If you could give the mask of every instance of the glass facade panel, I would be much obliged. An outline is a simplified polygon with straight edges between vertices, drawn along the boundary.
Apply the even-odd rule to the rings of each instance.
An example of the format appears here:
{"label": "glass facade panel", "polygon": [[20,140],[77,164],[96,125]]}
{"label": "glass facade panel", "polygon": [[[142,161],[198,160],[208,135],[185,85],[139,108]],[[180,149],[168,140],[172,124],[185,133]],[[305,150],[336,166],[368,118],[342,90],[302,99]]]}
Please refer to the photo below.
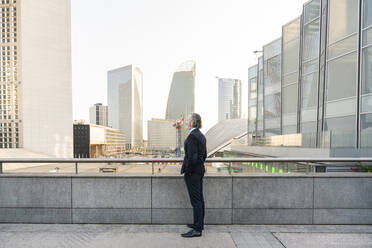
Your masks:
{"label": "glass facade panel", "polygon": [[298,81],[298,76],[299,78],[298,72],[296,72],[294,73],[288,74],[283,76],[282,83],[283,86],[291,84],[299,82]]}
{"label": "glass facade panel", "polygon": [[328,59],[332,59],[333,58],[358,49],[358,37],[357,35],[353,35],[349,37],[336,43],[329,46],[328,53]]}
{"label": "glass facade panel", "polygon": [[[291,113],[295,113],[297,112],[298,94],[297,84],[294,84],[283,88],[283,93],[282,91],[283,96],[282,100],[283,102],[283,106],[282,104],[283,110],[283,115],[286,114]],[[283,117],[283,125],[285,124],[285,120]]]}
{"label": "glass facade panel", "polygon": [[318,70],[318,59],[314,59],[303,63],[302,70],[302,74],[305,75],[311,73],[312,73]]}
{"label": "glass facade panel", "polygon": [[356,128],[356,120],[355,116],[349,116],[333,118],[329,118],[325,119],[325,132],[329,132],[330,140],[330,144],[331,148],[355,148]]}
{"label": "glass facade panel", "polygon": [[372,27],[369,28],[363,31],[363,46],[364,46],[368,45],[372,43]]}
{"label": "glass facade panel", "polygon": [[302,65],[301,88],[301,117],[300,130],[302,134],[302,145],[305,147],[316,147],[317,113],[318,87],[318,76],[320,33],[320,1],[313,1],[311,2],[314,7],[311,13],[313,17],[311,22],[308,22],[306,16],[308,16],[310,10],[305,7],[304,10],[304,19],[302,43]]}
{"label": "glass facade panel", "polygon": [[362,59],[362,94],[365,94],[372,93],[372,46],[364,49],[363,48]]}
{"label": "glass facade panel", "polygon": [[320,23],[319,18],[314,21],[304,26],[303,48],[303,50],[302,61],[307,61],[318,57],[319,49],[319,36],[320,30],[319,25]]}
{"label": "glass facade panel", "polygon": [[302,108],[314,108],[317,104],[317,87],[318,77],[318,73],[312,73],[303,77],[302,86]]}
{"label": "glass facade panel", "polygon": [[362,114],[361,117],[361,139],[361,147],[364,148],[372,148],[372,114]]}
{"label": "glass facade panel", "polygon": [[300,26],[301,22],[300,18],[298,18],[283,27],[282,32],[283,51],[282,52],[282,90],[281,88],[282,96],[281,100],[282,102],[282,134],[290,134],[297,133],[297,117],[298,95],[298,83],[300,55]]}
{"label": "glass facade panel", "polygon": [[357,53],[355,52],[328,62],[327,81],[327,101],[329,101],[355,96],[356,94],[357,72]]}
{"label": "glass facade panel", "polygon": [[299,40],[298,39],[294,40],[293,40],[288,43],[283,43],[283,73],[284,75],[298,71],[299,61]]}
{"label": "glass facade panel", "polygon": [[259,57],[258,60],[258,81],[257,94],[258,98],[257,107],[257,120],[256,118],[257,124],[257,128],[256,133],[257,131],[257,136],[263,136],[263,87],[263,57]]}
{"label": "glass facade panel", "polygon": [[372,0],[363,0],[363,28],[365,28],[371,25],[372,25]]}
{"label": "glass facade panel", "polygon": [[281,48],[281,38],[264,47],[264,109],[264,132],[265,136],[280,134],[281,118],[281,53],[280,55]]}
{"label": "glass facade panel", "polygon": [[329,0],[329,44],[332,44],[339,40],[344,38],[347,36],[357,32],[358,28],[358,0]]}
{"label": "glass facade panel", "polygon": [[318,17],[319,15],[320,4],[320,0],[314,0],[304,5],[304,22],[307,23],[312,20]]}
{"label": "glass facade panel", "polygon": [[248,87],[249,91],[248,112],[248,132],[255,135],[256,129],[257,108],[257,65],[250,67],[248,71],[248,80],[249,84]]}
{"label": "glass facade panel", "polygon": [[370,94],[371,95],[362,96],[361,103],[362,101],[361,112],[363,113],[367,112],[371,112],[372,114],[372,95]]}

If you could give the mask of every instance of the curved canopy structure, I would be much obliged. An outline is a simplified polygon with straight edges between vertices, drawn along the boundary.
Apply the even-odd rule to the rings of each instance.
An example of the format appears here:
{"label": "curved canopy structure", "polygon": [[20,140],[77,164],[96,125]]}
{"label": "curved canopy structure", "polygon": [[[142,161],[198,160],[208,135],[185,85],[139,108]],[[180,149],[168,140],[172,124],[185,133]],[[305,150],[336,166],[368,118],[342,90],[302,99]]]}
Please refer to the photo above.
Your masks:
{"label": "curved canopy structure", "polygon": [[239,137],[247,132],[247,119],[230,119],[224,120],[219,122],[207,131],[205,135],[207,140],[207,152],[208,156],[212,155],[219,150],[224,147],[230,144],[233,138]]}

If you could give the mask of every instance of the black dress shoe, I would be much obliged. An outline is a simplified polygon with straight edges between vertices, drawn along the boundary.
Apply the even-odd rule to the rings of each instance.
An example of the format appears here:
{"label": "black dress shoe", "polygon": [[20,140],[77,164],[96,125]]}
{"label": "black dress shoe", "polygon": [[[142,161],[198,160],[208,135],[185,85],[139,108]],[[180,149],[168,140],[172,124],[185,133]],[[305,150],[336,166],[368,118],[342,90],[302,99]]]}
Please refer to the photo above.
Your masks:
{"label": "black dress shoe", "polygon": [[193,229],[188,232],[180,235],[183,237],[186,238],[198,237],[202,236],[202,233],[197,231]]}
{"label": "black dress shoe", "polygon": [[[189,228],[194,229],[194,225],[192,224],[187,224],[188,229]],[[201,229],[204,230],[204,227]]]}

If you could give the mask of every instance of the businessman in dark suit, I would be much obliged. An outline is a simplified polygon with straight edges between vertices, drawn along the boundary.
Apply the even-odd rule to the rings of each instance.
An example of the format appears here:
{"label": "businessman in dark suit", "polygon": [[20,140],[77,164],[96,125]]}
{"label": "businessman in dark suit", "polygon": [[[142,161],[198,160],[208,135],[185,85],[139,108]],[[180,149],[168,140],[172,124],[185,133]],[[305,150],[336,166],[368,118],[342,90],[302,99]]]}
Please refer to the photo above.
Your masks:
{"label": "businessman in dark suit", "polygon": [[190,130],[189,134],[184,143],[184,148],[185,154],[181,172],[184,176],[185,181],[193,210],[193,224],[187,224],[188,227],[192,228],[190,231],[181,235],[183,237],[198,237],[202,235],[202,231],[204,228],[204,216],[205,210],[203,192],[203,179],[205,171],[204,163],[207,155],[206,146],[206,137],[198,130],[202,127],[202,123],[200,115],[194,113],[190,115],[188,122],[188,127]]}

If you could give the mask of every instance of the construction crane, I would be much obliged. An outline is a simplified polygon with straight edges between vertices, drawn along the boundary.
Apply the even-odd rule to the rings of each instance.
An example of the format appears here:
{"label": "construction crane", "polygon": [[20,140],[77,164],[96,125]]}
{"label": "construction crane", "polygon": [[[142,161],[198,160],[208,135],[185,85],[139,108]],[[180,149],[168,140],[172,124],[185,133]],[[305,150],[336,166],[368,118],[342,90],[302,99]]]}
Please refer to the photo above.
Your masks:
{"label": "construction crane", "polygon": [[181,119],[175,120],[173,125],[176,129],[176,157],[181,157],[181,131],[183,127],[184,119],[184,117],[179,118]]}

